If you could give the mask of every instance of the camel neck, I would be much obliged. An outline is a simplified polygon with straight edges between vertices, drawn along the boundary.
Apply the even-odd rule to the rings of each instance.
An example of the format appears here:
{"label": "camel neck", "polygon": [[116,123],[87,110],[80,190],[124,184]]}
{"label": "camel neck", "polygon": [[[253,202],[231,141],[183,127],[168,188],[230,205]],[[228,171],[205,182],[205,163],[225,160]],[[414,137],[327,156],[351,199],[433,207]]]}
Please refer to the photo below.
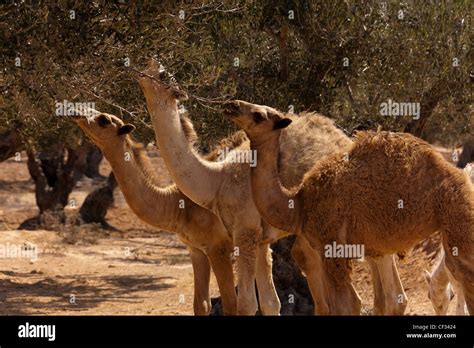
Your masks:
{"label": "camel neck", "polygon": [[190,146],[182,129],[176,100],[169,98],[161,98],[156,94],[154,90],[145,90],[145,94],[149,111],[155,132],[156,140],[162,156],[172,178],[183,193],[196,203],[213,211],[214,202],[223,179],[221,174],[222,164],[206,161],[198,156],[194,150]]}
{"label": "camel neck", "polygon": [[251,168],[251,181],[253,197],[257,207],[264,220],[271,225],[281,230],[296,234],[299,230],[299,221],[300,205],[299,196],[294,192],[287,189],[282,185],[279,177],[278,168],[279,139],[281,131],[276,131],[266,136],[265,140],[262,138],[251,140],[251,149],[256,151],[258,158],[257,166]]}
{"label": "camel neck", "polygon": [[176,187],[161,188],[153,183],[144,171],[136,157],[137,156],[130,147],[125,146],[122,150],[113,149],[105,150],[104,154],[111,165],[117,181],[127,203],[137,216],[147,223],[155,227],[172,232],[180,232],[181,227],[184,223],[182,214],[179,208],[180,200],[185,198]]}

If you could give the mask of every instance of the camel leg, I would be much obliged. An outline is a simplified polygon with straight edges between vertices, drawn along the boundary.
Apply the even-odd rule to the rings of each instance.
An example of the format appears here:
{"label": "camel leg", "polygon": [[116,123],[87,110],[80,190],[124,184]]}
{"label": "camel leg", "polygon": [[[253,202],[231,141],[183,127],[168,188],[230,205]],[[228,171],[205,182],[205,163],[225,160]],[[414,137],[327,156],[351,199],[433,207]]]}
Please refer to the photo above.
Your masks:
{"label": "camel leg", "polygon": [[385,301],[385,315],[402,315],[406,309],[407,303],[407,297],[400,280],[394,257],[394,255],[384,255],[381,257],[373,258],[373,262],[376,264],[383,290]]}
{"label": "camel leg", "polygon": [[[463,201],[456,205],[456,209],[445,211],[442,238],[443,245],[445,253],[445,263],[454,284],[462,289],[462,290],[469,314],[474,316],[474,256],[473,252],[474,248],[473,238],[474,234],[474,201]],[[458,286],[455,281],[459,282]]]}
{"label": "camel leg", "polygon": [[[332,287],[334,291],[334,296],[330,302],[330,310],[332,315],[360,315],[361,307],[361,300],[352,283],[350,282],[345,282],[342,284],[338,284]],[[330,286],[335,283],[330,281]]]}
{"label": "camel leg", "polygon": [[446,268],[446,264],[443,259],[443,262],[442,267],[444,267],[446,272],[447,273],[452,286],[457,297],[456,310],[456,315],[469,315],[469,312],[467,311],[466,300],[464,297],[464,293],[462,287],[462,285],[455,279],[454,278],[450,271]]}
{"label": "camel leg", "polygon": [[376,262],[370,257],[366,257],[366,261],[368,262],[371,272],[373,286],[374,292],[374,309],[373,311],[374,315],[385,315],[385,298],[382,284],[378,270]]}
{"label": "camel leg", "polygon": [[317,253],[303,237],[297,236],[291,251],[292,256],[295,262],[306,277],[308,284],[315,306],[315,315],[330,315],[329,304],[327,296],[327,290],[325,286],[324,272],[320,255]]}
{"label": "camel leg", "polygon": [[256,264],[258,244],[258,239],[261,235],[260,231],[250,230],[239,230],[234,235],[234,244],[237,249],[236,259],[238,278],[238,292],[237,299],[238,315],[255,315],[258,307],[255,287],[256,273]]}
{"label": "camel leg", "polygon": [[470,315],[474,315],[474,284],[473,279],[474,271],[473,267],[472,262],[469,263],[465,261],[473,256],[461,257],[460,254],[457,256],[452,255],[448,250],[446,253],[446,265],[449,270],[454,278],[453,282],[453,286],[457,287],[457,291],[458,297],[461,293],[461,298],[457,300],[463,300],[462,298],[463,296],[467,306],[467,309]]}
{"label": "camel leg", "polygon": [[466,302],[464,296],[463,290],[461,284],[457,281],[453,279],[451,282],[455,293],[457,296],[456,315],[469,315],[469,314],[466,307]]}
{"label": "camel leg", "polygon": [[[447,315],[449,304],[454,294],[456,294],[457,296],[456,315],[466,315],[468,314],[462,286],[453,276],[446,266],[445,259],[445,254],[442,248],[442,255],[432,274],[427,273],[426,278],[430,288],[429,293],[431,301],[437,315]],[[454,291],[451,290],[450,285]]]}
{"label": "camel leg", "polygon": [[210,270],[211,270],[208,258],[201,250],[194,248],[189,248],[190,253],[191,257],[194,277],[194,301],[193,306],[195,315],[209,315],[211,308],[211,303],[209,294],[210,274]]}
{"label": "camel leg", "polygon": [[393,277],[395,286],[395,290],[394,294],[396,297],[396,307],[394,315],[403,315],[405,312],[408,303],[408,299],[403,287],[396,264],[395,256],[394,254],[390,257],[392,269],[391,276]]}
{"label": "camel leg", "polygon": [[331,315],[360,315],[361,305],[361,300],[354,287],[351,281],[351,268],[350,264],[351,260],[342,258],[331,258],[323,260],[326,283],[328,288],[329,306]]}
{"label": "camel leg", "polygon": [[442,241],[445,254],[445,264],[451,275],[459,284],[462,290],[469,314],[474,315],[474,228],[474,190],[470,184],[465,183],[458,191],[464,194],[454,195],[453,193],[457,188],[450,187],[441,192],[440,199],[442,199],[443,204],[438,214],[441,222],[442,237]]}
{"label": "camel leg", "polygon": [[450,282],[450,277],[452,278],[452,282],[456,281],[450,276],[445,264],[445,257],[443,249],[441,249],[441,257],[435,266],[431,274],[427,272],[425,274],[425,278],[429,286],[429,291],[428,295],[436,314],[439,315],[446,315],[448,311],[449,306],[452,296],[452,290]]}
{"label": "camel leg", "polygon": [[230,257],[231,249],[225,244],[212,248],[209,252],[209,259],[217,281],[222,301],[223,310],[225,315],[237,315],[237,298],[234,283],[234,278],[232,265]]}
{"label": "camel leg", "polygon": [[457,297],[456,315],[462,316],[469,315],[469,313],[467,309],[466,303],[463,292],[462,288],[461,287],[457,289],[457,293],[458,299]]}
{"label": "camel leg", "polygon": [[270,244],[268,243],[264,243],[259,246],[258,251],[256,274],[256,280],[258,291],[260,308],[263,315],[280,315],[281,304],[274,285],[272,271],[272,258]]}
{"label": "camel leg", "polygon": [[461,314],[465,313],[464,306],[464,301],[467,308],[467,310],[470,315],[474,315],[474,258],[472,254],[472,250],[467,250],[473,245],[468,245],[462,244],[457,250],[455,246],[451,246],[443,240],[443,244],[445,248],[445,263],[448,270],[448,274],[450,275],[451,283],[458,297],[458,304],[457,313]]}

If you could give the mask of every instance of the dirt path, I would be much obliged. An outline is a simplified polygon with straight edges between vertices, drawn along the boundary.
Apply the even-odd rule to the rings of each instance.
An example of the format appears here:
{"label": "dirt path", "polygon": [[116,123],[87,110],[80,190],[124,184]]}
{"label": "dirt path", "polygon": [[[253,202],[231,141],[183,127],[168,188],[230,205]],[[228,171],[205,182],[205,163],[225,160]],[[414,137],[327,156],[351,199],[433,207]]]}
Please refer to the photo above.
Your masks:
{"label": "dirt path", "polygon": [[186,249],[176,241],[170,234],[162,232],[153,237],[129,236],[125,238],[112,237],[104,239],[97,239],[96,244],[80,245],[66,245],[56,232],[40,230],[41,231],[5,231],[0,233],[0,244],[23,245],[27,243],[37,246],[39,252],[37,260],[31,254],[9,261],[2,260],[0,269],[1,299],[0,314],[119,314],[192,314],[193,276]]}

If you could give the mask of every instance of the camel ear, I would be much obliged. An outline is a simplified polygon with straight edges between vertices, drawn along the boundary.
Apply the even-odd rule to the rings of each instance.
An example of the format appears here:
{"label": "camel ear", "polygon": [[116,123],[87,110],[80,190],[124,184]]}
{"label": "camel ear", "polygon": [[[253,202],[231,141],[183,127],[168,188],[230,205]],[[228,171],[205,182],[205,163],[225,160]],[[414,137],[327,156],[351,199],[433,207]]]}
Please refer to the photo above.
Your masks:
{"label": "camel ear", "polygon": [[282,119],[277,121],[274,125],[273,130],[276,130],[285,128],[292,123],[292,120],[288,118],[284,118]]}
{"label": "camel ear", "polygon": [[119,128],[117,132],[119,136],[131,133],[134,129],[135,131],[135,126],[131,124],[125,124]]}
{"label": "camel ear", "polygon": [[424,270],[423,275],[424,273],[424,278],[426,281],[429,286],[431,282],[431,275],[428,271]]}

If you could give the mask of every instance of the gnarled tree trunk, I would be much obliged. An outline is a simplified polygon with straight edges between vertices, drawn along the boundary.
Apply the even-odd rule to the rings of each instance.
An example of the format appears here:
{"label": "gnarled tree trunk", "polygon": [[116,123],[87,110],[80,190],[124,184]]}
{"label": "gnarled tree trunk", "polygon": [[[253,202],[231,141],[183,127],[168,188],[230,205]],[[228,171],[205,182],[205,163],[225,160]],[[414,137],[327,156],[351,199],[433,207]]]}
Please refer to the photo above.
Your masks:
{"label": "gnarled tree trunk", "polygon": [[423,93],[420,103],[420,116],[418,120],[413,120],[408,123],[405,128],[404,132],[410,133],[420,138],[423,138],[423,131],[428,121],[432,116],[435,109],[443,98],[449,93],[450,88],[455,89],[456,87],[456,81],[446,81],[442,79],[433,83],[433,84],[428,90]]}
{"label": "gnarled tree trunk", "polygon": [[468,138],[468,140],[464,143],[462,152],[461,152],[457,165],[457,167],[462,168],[466,167],[467,163],[474,162],[474,136]]}
{"label": "gnarled tree trunk", "polygon": [[2,162],[13,156],[18,152],[24,151],[24,146],[22,142],[16,127],[5,131],[0,134],[0,162]]}
{"label": "gnarled tree trunk", "polygon": [[52,152],[36,152],[31,149],[27,150],[28,159],[27,162],[29,172],[35,184],[35,192],[36,202],[40,212],[38,216],[32,218],[25,221],[20,225],[19,229],[35,229],[40,226],[47,228],[44,217],[53,218],[56,222],[61,223],[65,221],[64,208],[68,203],[69,195],[74,188],[83,171],[85,160],[85,152],[80,149],[62,148]]}
{"label": "gnarled tree trunk", "polygon": [[87,149],[87,153],[86,164],[84,174],[88,177],[94,179],[104,179],[105,177],[99,173],[99,166],[103,158],[103,154],[97,146],[87,141],[86,145]]}

